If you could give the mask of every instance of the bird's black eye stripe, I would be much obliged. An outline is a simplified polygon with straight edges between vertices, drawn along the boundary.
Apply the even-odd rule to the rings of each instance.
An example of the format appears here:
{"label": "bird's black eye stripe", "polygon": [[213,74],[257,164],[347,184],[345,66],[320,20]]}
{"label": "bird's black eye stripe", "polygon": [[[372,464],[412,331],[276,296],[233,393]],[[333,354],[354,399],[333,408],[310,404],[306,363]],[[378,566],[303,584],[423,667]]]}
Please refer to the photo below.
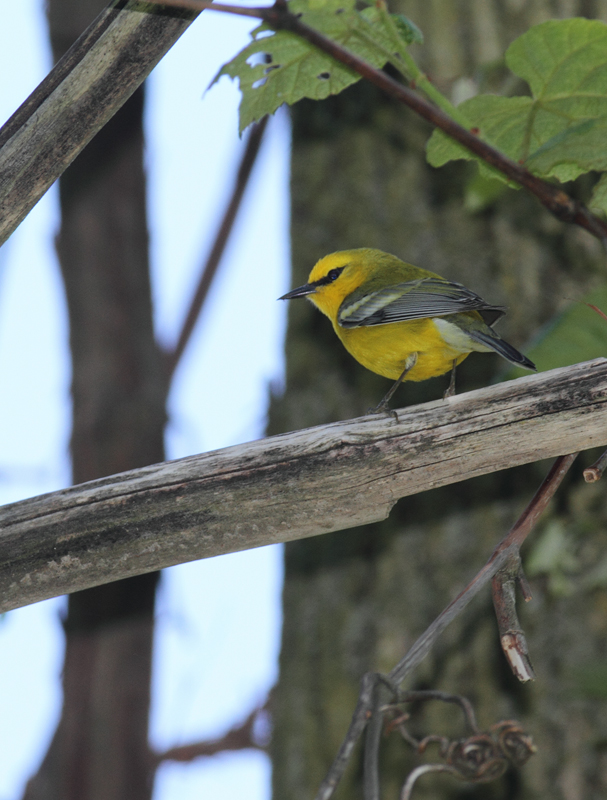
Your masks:
{"label": "bird's black eye stripe", "polygon": [[335,281],[340,275],[343,271],[345,267],[331,269],[325,276],[318,280],[312,283],[315,287],[327,285]]}

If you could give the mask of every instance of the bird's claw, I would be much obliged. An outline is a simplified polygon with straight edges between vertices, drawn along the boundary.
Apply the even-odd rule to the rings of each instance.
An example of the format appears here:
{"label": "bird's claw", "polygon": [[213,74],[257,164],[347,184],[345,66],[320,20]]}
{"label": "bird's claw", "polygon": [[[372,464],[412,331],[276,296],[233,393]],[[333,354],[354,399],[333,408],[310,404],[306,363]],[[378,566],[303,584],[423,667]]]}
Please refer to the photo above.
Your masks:
{"label": "bird's claw", "polygon": [[377,414],[386,414],[393,417],[398,422],[398,417],[396,412],[394,409],[390,409],[388,405],[382,401],[377,406],[373,407],[367,409],[366,415]]}

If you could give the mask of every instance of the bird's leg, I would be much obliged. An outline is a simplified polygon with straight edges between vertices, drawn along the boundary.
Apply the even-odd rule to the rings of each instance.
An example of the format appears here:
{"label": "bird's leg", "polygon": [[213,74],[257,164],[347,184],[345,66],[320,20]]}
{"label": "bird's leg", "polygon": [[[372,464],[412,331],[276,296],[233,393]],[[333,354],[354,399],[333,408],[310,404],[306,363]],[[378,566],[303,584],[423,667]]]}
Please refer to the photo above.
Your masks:
{"label": "bird's leg", "polygon": [[457,362],[454,358],[451,373],[449,386],[444,393],[443,398],[444,400],[450,397],[455,395],[456,391],[455,384],[456,372]]}
{"label": "bird's leg", "polygon": [[416,351],[407,357],[403,371],[399,377],[379,404],[375,407],[368,410],[367,414],[381,413],[386,412],[395,415],[388,407],[388,404],[393,395],[405,378],[408,372],[414,367],[417,362],[418,355]]}

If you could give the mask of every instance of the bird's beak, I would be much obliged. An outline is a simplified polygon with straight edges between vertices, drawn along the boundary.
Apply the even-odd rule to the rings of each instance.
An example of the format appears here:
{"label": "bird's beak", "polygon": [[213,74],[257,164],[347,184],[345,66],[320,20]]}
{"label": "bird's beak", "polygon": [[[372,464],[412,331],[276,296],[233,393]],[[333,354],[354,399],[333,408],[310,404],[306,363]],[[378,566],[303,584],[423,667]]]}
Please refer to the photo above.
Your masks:
{"label": "bird's beak", "polygon": [[287,300],[306,296],[312,294],[316,292],[316,287],[312,284],[308,283],[301,286],[293,290],[278,298],[280,300]]}

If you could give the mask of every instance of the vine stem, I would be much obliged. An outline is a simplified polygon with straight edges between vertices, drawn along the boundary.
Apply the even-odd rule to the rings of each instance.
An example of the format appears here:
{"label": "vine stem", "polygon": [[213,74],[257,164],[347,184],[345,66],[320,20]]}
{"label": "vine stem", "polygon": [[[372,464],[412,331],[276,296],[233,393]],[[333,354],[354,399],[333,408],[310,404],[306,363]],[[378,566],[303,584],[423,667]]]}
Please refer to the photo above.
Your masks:
{"label": "vine stem", "polygon": [[409,107],[424,119],[444,132],[512,181],[527,189],[560,221],[579,225],[601,241],[607,250],[607,223],[600,219],[566,193],[563,189],[532,174],[522,165],[509,158],[478,137],[475,132],[459,124],[449,115],[412,89],[400,83],[329,38],[304,23],[300,18],[289,11],[285,2],[278,1],[271,7],[247,7],[209,2],[205,0],[149,0],[156,4],[200,11],[205,9],[259,18],[276,30],[287,30],[298,35],[319,49],[365,78],[390,96]]}

